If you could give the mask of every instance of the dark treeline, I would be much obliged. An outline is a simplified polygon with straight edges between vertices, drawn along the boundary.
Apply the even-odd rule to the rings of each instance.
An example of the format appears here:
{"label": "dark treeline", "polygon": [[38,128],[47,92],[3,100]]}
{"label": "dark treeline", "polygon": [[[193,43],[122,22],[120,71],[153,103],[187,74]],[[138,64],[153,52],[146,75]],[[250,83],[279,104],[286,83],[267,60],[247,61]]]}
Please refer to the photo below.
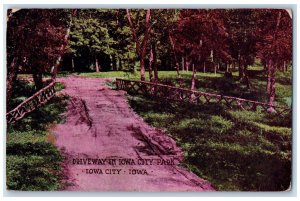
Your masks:
{"label": "dark treeline", "polygon": [[180,80],[180,71],[192,71],[192,88],[196,78],[196,71],[209,72],[225,71],[225,75],[231,76],[232,71],[238,71],[241,83],[250,86],[248,66],[258,61],[263,65],[267,76],[267,92],[269,96],[269,103],[273,105],[275,94],[275,75],[276,69],[285,71],[291,63],[292,51],[292,20],[290,11],[279,9],[147,9],[75,9],[71,10],[65,9],[24,9],[16,11],[9,10],[7,21],[7,62],[8,66],[7,87],[8,100],[10,96],[12,85],[18,73],[23,72],[28,72],[33,74],[37,89],[42,88],[42,74],[51,72],[54,78],[60,64],[60,70],[64,70],[76,72],[89,71],[140,71],[141,80],[145,80],[146,69],[149,73],[150,81],[158,81],[158,70],[176,70]]}
{"label": "dark treeline", "polygon": [[[175,62],[172,55],[172,51],[168,37],[169,28],[172,24],[179,11],[171,10],[151,10],[150,14],[143,10],[102,10],[79,10],[73,18],[71,28],[69,45],[66,53],[64,57],[64,62],[62,66],[64,70],[75,71],[96,71],[123,70],[128,71],[140,68],[140,61],[143,57],[144,66],[148,69],[150,63],[160,70],[174,70]],[[146,23],[148,16],[148,26],[146,29],[147,23]]]}

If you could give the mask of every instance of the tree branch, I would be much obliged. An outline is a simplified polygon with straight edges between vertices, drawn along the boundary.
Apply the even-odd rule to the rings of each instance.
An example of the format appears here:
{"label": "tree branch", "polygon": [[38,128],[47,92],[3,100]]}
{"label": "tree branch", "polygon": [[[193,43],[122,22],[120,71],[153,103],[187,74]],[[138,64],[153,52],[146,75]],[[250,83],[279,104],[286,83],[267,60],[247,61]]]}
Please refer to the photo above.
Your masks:
{"label": "tree branch", "polygon": [[147,9],[146,18],[146,23],[145,32],[142,44],[142,49],[140,51],[142,52],[140,53],[142,57],[143,56],[144,56],[146,51],[146,47],[148,39],[149,33],[149,29],[150,13],[150,9]]}

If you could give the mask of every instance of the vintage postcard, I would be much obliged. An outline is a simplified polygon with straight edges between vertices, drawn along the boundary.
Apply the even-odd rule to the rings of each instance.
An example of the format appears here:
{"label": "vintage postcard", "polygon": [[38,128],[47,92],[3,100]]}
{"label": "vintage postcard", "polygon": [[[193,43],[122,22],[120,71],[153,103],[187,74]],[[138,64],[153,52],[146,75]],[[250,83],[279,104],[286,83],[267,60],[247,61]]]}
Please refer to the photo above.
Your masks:
{"label": "vintage postcard", "polygon": [[7,73],[6,78],[6,189],[10,191],[33,191],[158,192],[273,191],[290,191],[292,187],[292,82],[293,12],[289,9],[263,9],[259,8],[231,9],[128,9],[18,9],[7,9],[6,50]]}

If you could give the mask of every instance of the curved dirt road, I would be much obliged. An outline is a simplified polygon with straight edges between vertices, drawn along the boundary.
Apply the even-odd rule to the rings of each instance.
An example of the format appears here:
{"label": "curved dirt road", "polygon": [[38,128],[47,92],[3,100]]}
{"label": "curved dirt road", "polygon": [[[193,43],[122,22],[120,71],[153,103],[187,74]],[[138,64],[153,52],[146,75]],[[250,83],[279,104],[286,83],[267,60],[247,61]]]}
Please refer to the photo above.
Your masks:
{"label": "curved dirt road", "polygon": [[65,174],[66,190],[77,191],[164,191],[168,192],[173,191],[214,191],[213,187],[206,181],[178,166],[179,162],[182,158],[181,150],[177,147],[174,141],[161,131],[150,126],[143,121],[130,107],[127,101],[125,92],[113,90],[104,84],[109,79],[81,78],[77,77],[59,78],[58,81],[64,83],[65,88],[61,93],[67,94],[70,98],[66,115],[66,122],[63,124],[58,124],[53,131],[56,137],[56,144],[65,154],[66,158],[65,165]]}

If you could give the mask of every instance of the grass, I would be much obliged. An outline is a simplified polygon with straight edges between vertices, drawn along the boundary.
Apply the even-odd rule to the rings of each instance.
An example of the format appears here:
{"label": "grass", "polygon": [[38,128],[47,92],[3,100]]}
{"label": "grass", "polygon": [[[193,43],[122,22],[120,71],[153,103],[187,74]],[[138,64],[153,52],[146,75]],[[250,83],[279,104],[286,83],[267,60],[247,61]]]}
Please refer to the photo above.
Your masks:
{"label": "grass", "polygon": [[[264,102],[268,102],[268,98],[266,92],[266,72],[262,72],[263,68],[257,63],[254,65],[247,68],[255,74],[250,79],[251,86],[249,90],[245,85],[240,83],[238,76],[238,72],[233,72],[233,78],[225,78],[223,72],[212,73],[210,72],[205,73],[201,72],[197,72],[197,76],[196,89],[201,91],[220,94],[253,100]],[[276,76],[276,92],[275,101],[278,106],[291,106],[292,89],[291,70],[285,72],[277,71]],[[140,74],[138,71],[130,72],[119,71],[97,72],[76,72],[74,73],[66,71],[59,72],[57,77],[63,77],[72,75],[75,76],[95,78],[119,78],[135,80],[140,80]],[[177,79],[177,71],[158,71],[158,75],[161,83],[169,85],[179,86]],[[180,71],[180,73],[183,83],[183,87],[190,88],[192,72]],[[146,80],[149,80],[149,73],[146,71],[145,76]],[[27,78],[30,76],[23,74],[19,77]],[[18,99],[22,100],[22,96]]]}
{"label": "grass", "polygon": [[[264,102],[268,102],[268,98],[266,92],[266,73],[256,73],[254,77],[250,77],[251,86],[249,90],[245,85],[240,83],[238,75],[235,71],[232,78],[225,78],[223,72],[211,73],[209,72],[205,73],[201,72],[197,72],[197,76],[196,89],[201,91],[220,94]],[[282,106],[291,106],[292,89],[291,82],[292,84],[291,77],[292,71],[288,71],[286,72],[277,72],[276,79],[276,95],[275,100],[277,105]],[[72,75],[95,78],[119,78],[135,80],[140,80],[140,75],[137,71],[133,73],[120,71],[111,71],[107,72],[97,72],[69,73],[62,72],[61,75]],[[177,79],[177,71],[158,71],[159,78],[161,83],[175,86],[179,86]],[[183,87],[190,89],[192,72],[180,71]],[[259,72],[262,70],[262,66],[250,66],[249,69],[253,71]],[[145,74],[146,80],[149,80],[149,74],[146,72]]]}
{"label": "grass", "polygon": [[[164,100],[150,99],[132,94],[128,96],[129,102],[133,109],[149,123],[155,127],[166,130],[184,151],[185,157],[182,165],[213,184],[217,190],[228,191],[282,191],[288,189],[291,181],[291,168],[292,118],[290,114],[283,117],[265,113],[233,110],[229,110],[221,105],[215,104],[197,105],[173,103]],[[251,89],[247,89],[241,84],[236,76],[230,79],[225,77],[221,74],[214,75],[207,73],[198,75],[197,89],[199,90],[246,98],[261,101],[266,101],[265,88],[265,79],[264,75],[257,75],[251,79]],[[291,80],[291,72],[282,73],[278,71],[276,88],[277,92],[276,100],[276,104],[287,106],[292,93]],[[162,82],[174,85],[177,84],[175,73],[164,72],[166,77],[161,76]],[[189,75],[183,75],[183,79],[185,87],[189,87],[190,81]]]}
{"label": "grass", "polygon": [[[70,75],[74,75],[86,77],[97,78],[119,78],[128,79],[139,80],[140,78],[140,73],[136,71],[134,72],[114,71],[111,71],[107,72],[85,72],[79,73],[81,72],[69,74]],[[163,79],[166,78],[174,78],[174,80],[177,76],[177,72],[175,71],[158,71],[158,76]],[[222,74],[218,73],[216,75],[212,73],[199,73],[198,71],[198,75],[201,76],[201,75],[205,75],[209,77],[221,77]],[[191,71],[187,72],[186,71],[184,72],[180,71],[181,76],[184,78],[190,79],[192,73]],[[146,80],[149,80],[149,75],[146,71],[145,76]]]}
{"label": "grass", "polygon": [[[60,181],[62,176],[61,173],[61,167],[60,165],[64,158],[54,145],[55,137],[50,133],[49,128],[54,124],[65,121],[61,115],[65,110],[67,97],[63,96],[53,98],[44,106],[28,115],[14,124],[8,126],[7,130],[6,149],[6,162],[7,180],[6,185],[8,190],[35,191],[42,191],[57,190],[62,188]],[[31,91],[24,90],[23,93],[24,97],[30,97]],[[55,89],[59,90],[63,88],[63,84],[57,84]],[[31,89],[27,82],[23,87]]]}
{"label": "grass", "polygon": [[[13,88],[11,100],[7,103],[7,111],[9,111],[13,109],[25,100],[31,96],[37,91],[35,88],[34,82],[30,82],[30,81],[23,79],[25,78],[29,78],[29,75],[24,74],[20,76],[18,76],[24,78],[21,80],[19,79],[15,81],[14,88]],[[60,91],[60,90],[64,89],[64,85],[60,83],[56,82],[55,87],[56,91]],[[44,84],[45,86],[50,83],[45,82]]]}
{"label": "grass", "polygon": [[[129,102],[133,109],[150,124],[156,127],[165,129],[184,151],[185,157],[182,165],[213,184],[218,190],[231,191],[282,191],[288,189],[291,181],[291,169],[292,117],[288,115],[283,117],[264,113],[228,110],[221,105],[216,104],[196,105],[172,103],[163,100],[149,99],[140,96],[128,95]],[[239,97],[266,102],[266,79],[265,74],[261,73],[250,78],[252,88],[248,89],[239,81],[236,71],[231,78],[225,78],[223,73],[197,73],[198,80],[196,84],[197,90]],[[292,92],[291,71],[286,72],[277,72],[276,81],[276,105],[290,106]],[[98,78],[106,77],[132,79],[139,80],[139,73],[115,72],[101,72],[99,73],[74,73],[70,75]],[[173,85],[178,85],[176,79],[176,71],[159,71],[159,78],[162,83]],[[38,134],[32,129],[28,136],[24,135],[24,140],[28,138],[32,142],[40,143],[44,141],[46,134]],[[181,72],[184,87],[190,88],[191,72]],[[34,164],[38,164],[43,158],[27,158]],[[31,156],[28,150],[29,145],[19,147]],[[260,66],[252,66],[250,70],[261,70]],[[39,157],[44,157],[43,153],[38,152]],[[57,188],[55,181],[51,188]],[[71,74],[65,73],[59,76],[66,76]],[[9,136],[14,139],[15,134]],[[19,163],[17,159],[11,158]],[[148,74],[145,79],[149,79]],[[43,143],[38,146],[43,147]]]}
{"label": "grass", "polygon": [[129,96],[129,102],[136,112],[145,119],[145,121],[156,127],[166,130],[172,138],[176,140],[183,150],[185,154],[185,160],[181,164],[201,177],[211,182],[218,190],[229,191],[277,191],[286,190],[289,186],[291,179],[291,117],[286,117],[286,121],[282,122],[282,118],[261,113],[241,111],[229,111],[219,105],[203,105],[199,106],[186,104],[180,104],[165,102],[158,100],[150,100],[140,96]]}

